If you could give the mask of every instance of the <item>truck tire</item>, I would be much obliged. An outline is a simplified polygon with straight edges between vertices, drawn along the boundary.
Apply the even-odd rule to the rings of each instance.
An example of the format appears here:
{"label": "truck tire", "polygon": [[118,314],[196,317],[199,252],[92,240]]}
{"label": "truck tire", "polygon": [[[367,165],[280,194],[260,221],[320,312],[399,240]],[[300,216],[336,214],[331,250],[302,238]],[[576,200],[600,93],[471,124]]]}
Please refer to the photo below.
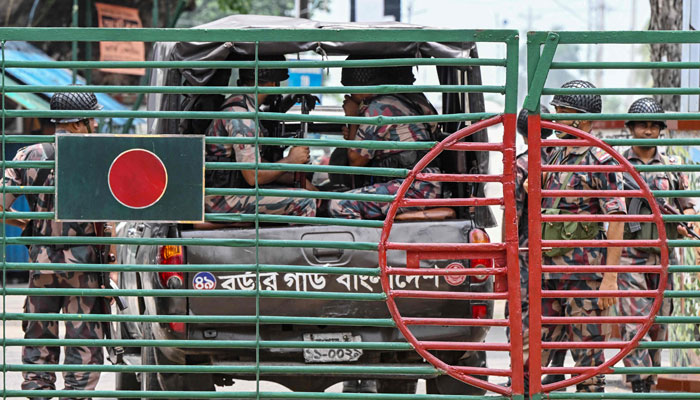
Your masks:
{"label": "truck tire", "polygon": [[[435,378],[426,380],[426,391],[428,394],[461,395],[483,395],[487,392],[484,389],[464,383],[447,375],[443,375]],[[469,353],[467,357],[462,358],[455,363],[460,366],[481,367],[486,367],[486,355],[485,351],[475,351]],[[483,380],[488,381],[488,377],[476,375],[476,378]]]}
{"label": "truck tire", "polygon": [[377,385],[378,393],[384,393],[407,394],[416,394],[417,386],[417,379],[377,379]]}

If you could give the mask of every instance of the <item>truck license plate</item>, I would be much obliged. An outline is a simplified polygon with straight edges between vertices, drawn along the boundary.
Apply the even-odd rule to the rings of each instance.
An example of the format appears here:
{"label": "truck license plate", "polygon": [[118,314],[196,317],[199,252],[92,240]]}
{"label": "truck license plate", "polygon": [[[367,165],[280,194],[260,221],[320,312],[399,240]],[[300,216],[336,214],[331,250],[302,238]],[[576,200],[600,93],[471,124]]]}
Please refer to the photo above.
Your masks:
{"label": "truck license plate", "polygon": [[[358,349],[342,348],[338,349],[328,348],[305,348],[303,352],[305,363],[322,363],[345,362],[350,362],[357,361],[363,353],[362,349]],[[329,342],[361,342],[361,336],[354,336],[350,333],[307,333],[303,335],[304,341]]]}

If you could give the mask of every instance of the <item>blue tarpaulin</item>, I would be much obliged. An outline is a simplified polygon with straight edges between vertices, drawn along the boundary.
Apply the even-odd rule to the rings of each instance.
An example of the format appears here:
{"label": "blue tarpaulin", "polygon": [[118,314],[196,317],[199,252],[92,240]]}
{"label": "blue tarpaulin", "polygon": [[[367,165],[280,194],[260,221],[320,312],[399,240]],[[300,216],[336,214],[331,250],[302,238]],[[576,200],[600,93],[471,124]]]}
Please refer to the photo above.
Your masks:
{"label": "blue tarpaulin", "polygon": [[[48,68],[7,68],[7,73],[23,83],[29,85],[38,85],[59,86],[70,85],[73,81],[72,71],[68,69]],[[4,54],[5,60],[20,61],[54,61],[48,55],[28,42],[16,41],[6,42]],[[105,110],[129,110],[131,109],[104,93],[96,93],[99,103],[103,105]],[[127,122],[127,118],[113,118],[111,122],[115,125],[123,125]],[[78,76],[76,80],[76,84],[82,85],[86,84],[85,78]],[[135,119],[134,124],[144,123],[144,121]],[[43,93],[50,99],[53,93]]]}

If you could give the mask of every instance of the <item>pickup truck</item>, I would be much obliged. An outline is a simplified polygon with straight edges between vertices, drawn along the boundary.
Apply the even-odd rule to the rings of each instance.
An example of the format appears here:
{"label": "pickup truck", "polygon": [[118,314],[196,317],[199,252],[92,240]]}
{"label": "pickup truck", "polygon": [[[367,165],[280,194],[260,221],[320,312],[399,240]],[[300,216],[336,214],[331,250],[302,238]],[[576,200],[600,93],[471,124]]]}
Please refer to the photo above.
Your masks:
{"label": "pickup truck", "polygon": [[[241,296],[131,297],[125,313],[154,316],[212,316],[211,322],[123,322],[117,332],[124,338],[170,340],[250,341],[346,341],[399,343],[406,341],[397,328],[383,323],[362,325],[315,323],[314,318],[386,320],[391,317],[384,301],[316,297],[303,299],[274,296],[275,292],[335,293],[383,293],[378,276],[361,272],[378,268],[377,251],[318,247],[256,247],[124,245],[118,249],[118,262],[126,264],[159,265],[156,271],[122,272],[120,287],[132,289],[153,289],[224,290],[243,293],[253,290],[259,275],[261,298]],[[196,347],[126,347],[124,359],[127,363],[150,365],[217,365],[240,366],[240,372],[222,373],[118,373],[117,388],[121,390],[214,390],[215,386],[231,385],[236,380],[256,380],[255,371],[245,367],[281,365],[290,366],[314,365],[327,367],[311,374],[266,373],[259,379],[273,381],[296,391],[322,391],[335,383],[352,379],[376,379],[379,393],[414,393],[417,379],[426,379],[428,393],[457,394],[479,394],[485,391],[447,376],[362,373],[338,374],[332,370],[338,366],[430,366],[414,350],[278,348]],[[258,229],[250,223],[220,224],[172,224],[137,222],[119,224],[118,235],[131,238],[236,239],[323,242],[378,242],[382,228],[272,224],[261,223]],[[488,207],[452,207],[436,221],[429,218],[397,218],[389,239],[396,242],[419,243],[469,243],[489,240],[484,229],[495,225]],[[492,318],[493,300],[398,299],[399,308],[409,317]],[[155,43],[153,60],[226,60],[251,54],[251,43]],[[409,290],[491,292],[494,284],[492,276],[397,276],[392,276],[390,285]],[[382,43],[381,51],[405,57],[479,57],[474,43],[425,43]],[[313,21],[245,15],[228,17],[200,27],[209,29],[258,27],[283,28],[354,29],[353,24],[327,26]],[[330,55],[366,54],[377,47],[375,43],[260,43],[261,52],[293,55],[310,49]],[[220,85],[222,70],[154,68],[151,75],[152,85]],[[489,328],[484,326],[412,326],[411,331],[419,340],[483,342]],[[488,174],[488,152],[444,152],[440,157],[447,173],[462,174]],[[482,93],[444,93],[441,113],[484,112],[484,102]],[[198,95],[159,94],[148,97],[149,110],[177,111],[196,109]],[[440,84],[481,85],[479,67],[437,67]],[[450,364],[480,367],[487,366],[484,351],[434,351]],[[483,184],[455,182],[444,185],[442,197],[483,197]],[[454,263],[466,268],[493,266],[493,259],[439,260],[421,259],[419,268],[445,268]],[[149,119],[149,133],[181,132],[187,121],[175,119]],[[386,264],[398,268],[407,266],[406,252],[390,250]],[[339,133],[341,127],[310,123],[308,132]],[[442,132],[451,133],[467,125],[463,122],[442,122]],[[275,322],[280,317],[308,317],[308,324]],[[294,266],[327,267],[329,272],[299,272]],[[467,137],[468,141],[488,141],[485,130]],[[258,271],[242,268],[221,269],[228,264],[260,266]],[[215,321],[217,316],[242,317],[234,323]],[[189,271],[168,270],[175,265],[199,266]],[[391,28],[416,26],[390,23]],[[255,315],[263,316],[260,325],[255,324]]]}

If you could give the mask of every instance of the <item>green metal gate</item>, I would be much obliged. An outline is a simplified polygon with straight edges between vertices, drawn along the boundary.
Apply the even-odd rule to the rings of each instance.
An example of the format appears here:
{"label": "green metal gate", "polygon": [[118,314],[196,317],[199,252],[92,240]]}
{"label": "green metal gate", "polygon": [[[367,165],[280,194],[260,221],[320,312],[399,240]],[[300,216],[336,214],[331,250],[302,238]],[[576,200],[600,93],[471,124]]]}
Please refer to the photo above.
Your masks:
{"label": "green metal gate", "polygon": [[[9,118],[83,117],[203,120],[221,118],[283,121],[375,125],[436,122],[468,122],[456,133],[448,131],[438,149],[434,142],[410,143],[367,141],[352,146],[377,150],[431,150],[430,158],[444,152],[501,152],[506,166],[503,174],[475,173],[471,165],[464,174],[420,175],[426,161],[411,169],[263,163],[256,155],[256,163],[206,162],[206,170],[285,170],[309,173],[359,174],[440,181],[502,184],[504,196],[474,200],[468,192],[423,203],[388,195],[297,191],[261,188],[257,181],[253,189],[206,188],[205,195],[255,195],[257,212],[250,214],[207,213],[205,222],[245,223],[252,236],[231,238],[194,231],[191,226],[141,223],[119,224],[117,237],[9,237],[3,234],[3,245],[117,245],[120,264],[108,266],[80,263],[10,263],[3,257],[3,278],[9,270],[68,272],[119,271],[121,289],[3,287],[3,398],[37,396],[19,387],[19,372],[88,372],[117,373],[118,390],[73,391],[47,390],[38,395],[59,397],[178,398],[436,398],[477,399],[463,380],[502,395],[523,396],[523,379],[519,307],[511,300],[509,318],[493,318],[494,300],[519,297],[517,268],[504,268],[517,260],[512,179],[514,156],[518,53],[517,31],[401,29],[43,29],[2,28],[0,32],[2,43],[17,41],[131,41],[247,44],[253,47],[253,61],[166,60],[141,62],[51,61],[19,61],[2,58],[3,143],[52,143],[55,136],[10,135],[3,128]],[[464,111],[413,117],[354,117],[254,112],[250,113],[193,110],[163,111],[63,111],[7,109],[6,94],[75,92],[144,93],[159,99],[161,95],[246,93],[253,94],[316,94],[425,92],[458,95]],[[205,69],[314,67],[327,68],[395,65],[457,67],[474,82],[456,81],[441,85],[382,85],[371,87],[266,87],[258,84],[244,89],[221,84],[199,87],[176,82],[146,86],[23,86],[6,83],[11,69],[67,68],[88,71],[99,68],[150,68],[154,74],[180,69]],[[462,239],[473,243],[445,243],[437,236],[432,243],[389,243],[388,236],[408,226],[380,221],[260,214],[259,200],[267,196],[394,202],[416,206],[480,207],[504,204],[510,232],[505,244],[487,243],[476,233]],[[267,43],[352,42],[415,46],[425,43],[465,43],[463,58],[405,58],[357,60],[259,61]],[[16,309],[23,296],[115,296],[125,296],[131,312],[111,314],[57,313],[33,314]],[[125,361],[117,364],[23,364],[16,356],[20,346],[89,346],[117,347]],[[48,338],[24,339],[18,329],[20,321],[108,322],[117,328],[114,338],[93,340]],[[448,331],[466,327],[497,330],[511,325],[513,342],[487,343],[449,339],[404,341],[396,330],[397,326],[414,333],[431,326]],[[316,265],[270,264],[260,261],[273,251],[296,248],[307,257],[326,259],[347,254],[373,254],[381,260],[371,265]],[[255,138],[206,137],[206,144],[331,147],[350,148],[347,141],[321,138],[261,137],[257,127]],[[294,315],[278,315],[266,305],[274,299],[288,299],[284,308],[320,300],[357,305],[356,315],[348,317],[330,308],[322,318],[312,306]],[[322,379],[371,379],[379,381],[380,394],[319,392],[299,385],[316,389]],[[320,236],[281,240],[264,234],[264,223],[335,227]],[[254,262],[183,263],[183,246],[200,255],[246,247]],[[284,357],[300,351],[331,349],[323,357],[345,359],[338,354],[365,351],[367,358],[344,364],[295,363]],[[483,93],[504,94],[505,108],[494,113],[470,110],[470,95]],[[473,306],[455,316],[424,314],[431,301],[444,299]],[[467,354],[511,354],[514,367],[490,368]],[[505,59],[480,59],[470,43],[494,43],[505,48]],[[502,123],[505,131],[493,144],[472,140],[481,128]],[[226,315],[217,307],[206,309],[199,300],[217,298],[222,310],[233,303],[253,310],[247,315]],[[13,161],[3,158],[3,169],[54,168],[54,161]],[[288,273],[296,290],[267,290],[269,274]],[[339,340],[337,328],[329,337],[322,332],[326,328],[343,327],[345,333],[368,327],[380,333],[358,341],[351,334]],[[504,80],[496,85],[482,85],[478,68],[505,69]],[[57,187],[3,186],[3,194],[56,193]],[[54,219],[54,212],[18,212],[4,211],[2,219]],[[387,301],[394,305],[414,304],[424,312],[416,317],[383,311]],[[352,238],[334,232],[341,227],[373,228],[377,236]],[[236,358],[213,363],[203,354],[214,349],[222,351],[243,350]],[[308,290],[329,277],[349,290],[343,291]],[[227,339],[223,326],[241,326],[248,339]],[[270,376],[299,391],[291,392],[261,386]],[[427,394],[410,394],[412,384],[419,378],[428,380]],[[215,391],[213,383],[231,385],[233,376],[249,379],[253,386],[224,386]],[[298,340],[291,334],[298,326],[313,327],[308,339]],[[132,257],[141,251],[162,262],[154,266]],[[266,329],[274,329],[279,338],[272,341],[261,336]],[[172,349],[184,357],[176,362],[164,355]],[[481,375],[499,377],[495,383],[479,383]],[[398,268],[385,255],[400,252]],[[419,289],[419,282],[434,282],[433,290]],[[262,359],[267,354],[280,354],[277,362]],[[440,361],[439,368],[423,361],[422,357]],[[452,395],[442,395],[446,387],[457,387]],[[170,287],[168,281],[173,275],[181,282]],[[177,132],[152,130],[148,133],[172,134]],[[377,309],[387,316],[372,317]],[[210,284],[211,277],[219,278],[219,284]],[[221,273],[232,273],[221,283]],[[484,293],[470,293],[477,286]],[[512,389],[504,377],[512,377]],[[230,233],[241,227],[227,226]],[[469,123],[492,118],[480,124]]]}
{"label": "green metal gate", "polygon": [[[599,292],[599,296],[623,298],[646,297],[656,298],[651,315],[615,315],[591,318],[542,317],[540,303],[546,297],[569,297],[564,293],[544,289],[541,275],[545,270],[556,271],[552,266],[542,266],[537,256],[547,244],[541,239],[540,222],[554,221],[553,217],[545,216],[531,208],[530,253],[530,305],[536,307],[531,314],[530,323],[532,333],[530,343],[531,355],[538,365],[530,365],[530,392],[537,396],[544,391],[549,398],[697,398],[697,394],[676,392],[682,386],[664,387],[669,393],[626,393],[630,388],[607,389],[605,393],[562,393],[554,391],[563,385],[557,384],[542,385],[541,377],[547,373],[572,373],[571,379],[580,374],[632,375],[668,374],[665,379],[686,381],[686,389],[692,386],[698,372],[695,364],[682,356],[680,349],[698,349],[697,336],[692,334],[698,321],[697,312],[693,310],[698,292],[694,277],[699,269],[694,260],[684,249],[698,247],[697,240],[665,240],[665,234],[655,246],[660,246],[661,258],[660,265],[594,266],[587,267],[586,271],[636,272],[661,276],[661,282],[665,281],[666,272],[674,285],[673,290],[664,289],[662,283],[657,283],[660,287],[634,293],[622,290]],[[523,106],[531,112],[529,139],[531,154],[540,154],[540,148],[560,146],[594,146],[609,152],[610,146],[667,146],[670,153],[688,156],[689,152],[675,146],[695,146],[700,142],[693,138],[629,139],[600,139],[563,125],[553,124],[548,121],[567,120],[620,121],[697,120],[698,113],[667,112],[663,114],[606,112],[605,105],[601,114],[589,113],[573,114],[557,113],[540,115],[540,102],[546,105],[545,95],[597,94],[605,97],[623,95],[651,96],[664,94],[683,95],[697,95],[699,88],[646,88],[634,87],[560,88],[544,87],[549,73],[553,69],[573,71],[573,76],[582,76],[585,70],[626,70],[689,69],[697,68],[697,62],[559,62],[553,61],[560,47],[574,44],[606,46],[614,44],[696,43],[700,37],[694,32],[529,32],[528,37],[528,95]],[[559,342],[544,342],[538,334],[544,324],[585,324],[587,320],[591,324],[618,327],[627,321],[636,325],[640,331],[632,341],[616,341],[609,338],[604,342],[573,342],[570,338]],[[620,362],[612,365],[555,368],[547,366],[544,359],[539,367],[541,349],[615,349],[613,358]],[[657,365],[646,367],[630,367],[618,366],[631,345],[635,349],[674,349],[672,360],[677,366]],[[697,166],[687,161],[676,165],[635,165],[637,172],[687,172],[693,174],[698,171]],[[571,166],[567,169],[550,165],[540,165],[540,156],[530,158],[529,175],[539,177],[542,171],[598,171],[588,166]],[[671,326],[671,338],[659,341],[638,341],[651,324],[650,317],[657,324]],[[566,193],[550,190],[547,194],[538,187],[539,178],[530,188],[531,207],[539,207],[539,200],[545,197],[564,197]],[[541,140],[539,133],[541,127],[557,129],[569,133],[578,132],[575,139]],[[690,190],[652,190],[653,197],[695,197],[699,192],[691,186]],[[668,257],[663,254],[681,249],[686,265],[667,265]],[[618,221],[652,220],[652,216],[626,215],[617,220],[610,216],[600,216],[595,220]],[[700,219],[697,215],[662,215],[663,222],[696,221]],[[673,315],[657,314],[663,298],[674,301]],[[618,247],[630,246],[630,241],[609,241],[605,243],[597,242],[595,246]],[[624,172],[622,159],[608,170]],[[594,194],[592,189],[585,197],[603,197],[604,193]],[[582,216],[573,216],[567,220],[581,220]],[[626,198],[638,195],[619,193]],[[571,292],[570,297],[585,297]],[[549,246],[556,246],[555,241],[549,240]],[[582,247],[592,245],[579,241]],[[695,351],[689,352],[691,360]]]}

